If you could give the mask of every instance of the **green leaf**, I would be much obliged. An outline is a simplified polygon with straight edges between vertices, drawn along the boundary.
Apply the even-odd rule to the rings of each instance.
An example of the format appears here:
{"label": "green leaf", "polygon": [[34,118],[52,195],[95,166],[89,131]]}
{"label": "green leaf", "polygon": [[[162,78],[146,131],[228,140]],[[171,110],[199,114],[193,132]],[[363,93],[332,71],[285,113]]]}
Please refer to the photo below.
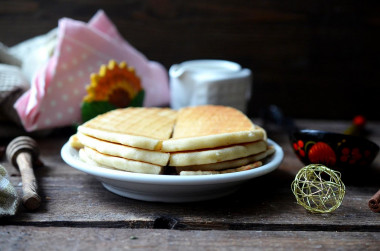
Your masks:
{"label": "green leaf", "polygon": [[82,105],[81,109],[82,117],[82,121],[83,123],[97,116],[97,115],[102,114],[111,110],[113,110],[117,108],[117,107],[113,105],[106,101],[95,101],[91,102],[83,102]]}
{"label": "green leaf", "polygon": [[[81,110],[82,120],[83,123],[99,115],[115,109],[117,109],[117,107],[107,101],[101,101],[85,102],[85,100],[82,104]],[[134,107],[139,107],[143,106],[143,102],[144,100],[145,94],[144,90],[141,90],[131,101],[129,106]]]}
{"label": "green leaf", "polygon": [[145,94],[144,90],[140,90],[142,91],[138,92],[136,96],[132,99],[130,105],[128,106],[135,107],[139,107],[143,106],[143,102],[144,100]]}

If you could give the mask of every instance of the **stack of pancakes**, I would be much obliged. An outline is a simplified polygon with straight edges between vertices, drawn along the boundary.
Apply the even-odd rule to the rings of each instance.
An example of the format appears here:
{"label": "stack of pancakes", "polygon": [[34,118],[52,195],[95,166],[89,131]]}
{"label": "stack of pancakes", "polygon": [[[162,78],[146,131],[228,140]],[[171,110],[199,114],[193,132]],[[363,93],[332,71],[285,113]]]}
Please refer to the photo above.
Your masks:
{"label": "stack of pancakes", "polygon": [[82,161],[95,165],[132,172],[154,174],[161,174],[174,172],[181,175],[206,174],[212,174],[239,171],[254,168],[261,165],[261,160],[274,152],[274,148],[268,147],[265,129],[254,124],[243,114],[234,108],[222,106],[207,105],[205,106],[188,107],[177,111],[166,108],[131,108],[119,109],[100,115],[78,127],[78,132],[71,140],[72,146],[80,148],[79,155]]}

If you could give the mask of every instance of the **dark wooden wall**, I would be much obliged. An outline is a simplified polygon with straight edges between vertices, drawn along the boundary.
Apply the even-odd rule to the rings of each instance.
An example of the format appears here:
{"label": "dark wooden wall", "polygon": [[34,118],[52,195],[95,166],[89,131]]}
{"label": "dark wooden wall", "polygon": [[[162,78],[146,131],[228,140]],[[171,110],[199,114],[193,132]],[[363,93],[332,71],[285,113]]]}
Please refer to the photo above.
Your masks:
{"label": "dark wooden wall", "polygon": [[166,67],[185,60],[205,58],[227,59],[238,62],[254,71],[253,98],[250,105],[250,114],[257,117],[261,109],[270,104],[275,104],[282,108],[286,115],[301,118],[350,119],[357,114],[365,114],[369,119],[380,120],[380,77],[379,73],[380,61],[380,1],[330,0],[195,0],[188,1],[162,0],[53,0],[49,1],[27,0],[0,0],[0,41],[10,46],[36,35],[45,33],[56,26],[59,18],[64,16],[86,21],[100,8],[105,11],[128,41],[149,58],[160,62]]}

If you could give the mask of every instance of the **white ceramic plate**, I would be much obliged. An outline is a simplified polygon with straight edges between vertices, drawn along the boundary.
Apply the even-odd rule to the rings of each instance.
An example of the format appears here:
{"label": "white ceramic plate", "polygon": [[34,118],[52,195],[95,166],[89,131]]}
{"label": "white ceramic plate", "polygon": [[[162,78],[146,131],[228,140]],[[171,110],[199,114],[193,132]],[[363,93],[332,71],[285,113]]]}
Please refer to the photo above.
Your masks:
{"label": "white ceramic plate", "polygon": [[242,183],[253,178],[261,176],[273,171],[279,166],[284,156],[283,151],[280,146],[268,138],[268,143],[273,146],[276,150],[274,154],[264,160],[263,166],[246,171],[232,173],[212,175],[179,176],[173,175],[158,175],[134,173],[93,166],[81,161],[79,158],[77,149],[72,148],[68,142],[61,148],[61,155],[64,161],[69,165],[79,170],[94,176],[100,181],[107,190],[119,195],[130,198],[147,201],[170,202],[186,202],[199,201],[217,198],[230,194],[236,191]]}

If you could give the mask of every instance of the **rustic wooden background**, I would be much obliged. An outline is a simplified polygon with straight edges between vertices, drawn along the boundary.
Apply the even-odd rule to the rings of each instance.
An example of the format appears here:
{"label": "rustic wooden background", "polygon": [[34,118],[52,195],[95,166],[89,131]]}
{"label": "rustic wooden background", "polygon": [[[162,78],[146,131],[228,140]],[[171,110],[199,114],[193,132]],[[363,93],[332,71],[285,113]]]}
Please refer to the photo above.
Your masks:
{"label": "rustic wooden background", "polygon": [[171,65],[185,60],[206,58],[225,59],[235,61],[254,71],[253,97],[249,112],[251,116],[260,116],[260,110],[270,104],[275,104],[282,108],[286,115],[301,118],[349,119],[358,114],[364,114],[369,119],[380,120],[379,106],[380,88],[379,68],[380,64],[380,2],[375,0],[369,1],[339,0],[290,0],[286,1],[280,0],[194,0],[190,1],[178,0],[55,0],[49,1],[35,0],[0,0],[0,41],[10,46],[36,35],[43,34],[57,26],[58,19],[65,16],[87,22],[98,9],[104,9],[126,39],[149,58],[161,62],[167,69]]}

